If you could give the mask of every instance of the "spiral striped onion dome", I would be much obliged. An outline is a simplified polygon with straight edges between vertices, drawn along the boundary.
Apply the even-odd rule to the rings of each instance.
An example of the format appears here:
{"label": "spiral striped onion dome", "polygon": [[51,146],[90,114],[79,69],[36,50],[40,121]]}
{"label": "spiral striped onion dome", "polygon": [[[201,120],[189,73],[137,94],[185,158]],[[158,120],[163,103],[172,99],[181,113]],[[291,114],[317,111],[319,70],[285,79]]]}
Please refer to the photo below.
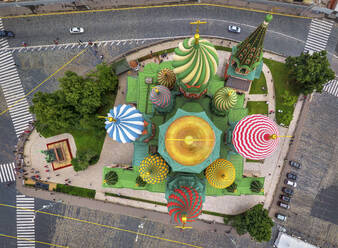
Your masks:
{"label": "spiral striped onion dome", "polygon": [[258,114],[247,116],[238,122],[234,128],[232,141],[235,148],[240,155],[248,159],[256,160],[260,160],[264,159],[272,154],[276,150],[278,143],[278,129],[276,123],[274,122],[266,116]]}
{"label": "spiral striped onion dome", "polygon": [[207,167],[205,174],[208,181],[211,186],[216,188],[223,189],[228,187],[234,182],[235,178],[235,169],[231,162],[228,161],[224,159],[217,159]]}
{"label": "spiral striped onion dome", "polygon": [[226,111],[233,107],[236,104],[237,100],[237,96],[236,91],[228,87],[222,87],[224,88],[220,88],[215,94],[213,98],[213,101],[214,105],[218,111]]}
{"label": "spiral striped onion dome", "polygon": [[169,171],[169,167],[165,160],[159,155],[157,154],[153,154],[155,155],[150,155],[144,158],[140,165],[139,169],[140,175],[144,181],[145,181],[150,184],[154,184],[159,183],[165,180]]}
{"label": "spiral striped onion dome", "polygon": [[129,143],[134,141],[141,135],[144,128],[144,119],[140,111],[134,107],[130,105],[121,104],[117,106],[110,110],[110,111],[107,115],[105,123],[105,128],[109,136],[118,142],[123,143]]}
{"label": "spiral striped onion dome", "polygon": [[166,87],[161,85],[156,85],[158,86],[153,87],[150,93],[150,100],[152,103],[153,104],[159,107],[163,108],[167,107],[170,103],[171,99],[171,94],[170,90]]}
{"label": "spiral striped onion dome", "polygon": [[218,62],[218,57],[217,52],[213,45],[208,41],[204,39],[199,40],[198,38],[196,42],[195,36],[185,40],[179,44],[178,48],[175,49],[175,53],[173,59],[174,60],[172,64],[174,68],[174,72],[179,80],[183,83],[188,85],[186,87],[199,87],[202,85],[206,85],[211,77],[214,76],[217,70]]}
{"label": "spiral striped onion dome", "polygon": [[164,68],[162,70],[158,72],[157,79],[158,77],[158,82],[159,84],[168,88],[171,89],[175,86],[176,80],[176,76],[172,69]]}
{"label": "spiral striped onion dome", "polygon": [[167,206],[169,214],[174,221],[179,224],[182,224],[186,222],[192,222],[196,220],[202,211],[202,198],[194,188],[182,186],[179,188],[174,190],[174,192],[169,197]]}

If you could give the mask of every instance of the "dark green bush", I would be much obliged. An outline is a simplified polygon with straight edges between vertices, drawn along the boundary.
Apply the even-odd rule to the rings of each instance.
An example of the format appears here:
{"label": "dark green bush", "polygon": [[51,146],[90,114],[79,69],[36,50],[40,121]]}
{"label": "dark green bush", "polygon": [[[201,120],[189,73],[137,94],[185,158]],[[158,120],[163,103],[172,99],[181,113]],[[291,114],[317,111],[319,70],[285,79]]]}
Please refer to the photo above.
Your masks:
{"label": "dark green bush", "polygon": [[253,192],[259,193],[263,187],[263,185],[260,181],[256,180],[254,181],[252,181],[250,186],[250,190]]}
{"label": "dark green bush", "polygon": [[55,191],[64,193],[72,195],[84,197],[91,198],[95,198],[96,191],[91,189],[84,188],[73,186],[65,185],[61,184],[57,184],[56,190]]}
{"label": "dark green bush", "polygon": [[147,182],[143,180],[141,176],[138,176],[136,179],[136,184],[140,187],[144,187],[147,183]]}
{"label": "dark green bush", "polygon": [[112,171],[108,172],[105,176],[106,183],[109,185],[115,185],[118,181],[118,176],[116,172],[115,171]]}
{"label": "dark green bush", "polygon": [[226,189],[228,192],[232,192],[232,193],[236,191],[237,187],[237,184],[234,182],[233,184],[226,188]]}

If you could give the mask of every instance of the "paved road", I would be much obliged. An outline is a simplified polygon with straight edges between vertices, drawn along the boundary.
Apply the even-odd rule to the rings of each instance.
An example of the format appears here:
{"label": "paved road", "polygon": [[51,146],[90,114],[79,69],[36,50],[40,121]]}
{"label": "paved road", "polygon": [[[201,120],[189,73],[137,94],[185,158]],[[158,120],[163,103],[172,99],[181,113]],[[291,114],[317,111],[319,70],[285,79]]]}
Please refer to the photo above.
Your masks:
{"label": "paved road", "polygon": [[[11,208],[0,206],[0,218],[1,222],[0,227],[0,234],[8,235],[12,236],[16,236],[16,210],[15,208]],[[7,186],[7,183],[0,183],[0,203],[2,204],[13,205],[15,206],[16,202],[16,191],[15,184],[12,183],[10,186]],[[8,238],[0,237],[0,247],[12,248],[16,247],[16,241],[17,240]]]}
{"label": "paved road", "polygon": [[[176,7],[107,12],[87,13],[71,15],[59,15],[28,18],[12,19],[4,19],[3,21],[6,28],[15,32],[17,37],[10,41],[10,46],[20,46],[23,41],[31,45],[53,44],[53,40],[58,37],[62,43],[75,42],[79,39],[84,40],[111,40],[160,37],[168,37],[186,35],[192,35],[194,28],[189,22],[197,18],[209,21],[207,25],[201,26],[200,30],[201,34],[224,37],[240,41],[247,37],[264,19],[265,14],[261,13],[224,8],[220,8],[204,6],[194,6],[192,7]],[[276,15],[269,28],[265,41],[265,48],[271,50],[288,55],[293,55],[298,54],[303,50],[311,20],[279,16]],[[68,31],[71,26],[80,26],[85,28],[85,33],[81,35],[71,35]],[[237,24],[241,26],[242,30],[241,34],[234,34],[227,31],[228,24]]]}

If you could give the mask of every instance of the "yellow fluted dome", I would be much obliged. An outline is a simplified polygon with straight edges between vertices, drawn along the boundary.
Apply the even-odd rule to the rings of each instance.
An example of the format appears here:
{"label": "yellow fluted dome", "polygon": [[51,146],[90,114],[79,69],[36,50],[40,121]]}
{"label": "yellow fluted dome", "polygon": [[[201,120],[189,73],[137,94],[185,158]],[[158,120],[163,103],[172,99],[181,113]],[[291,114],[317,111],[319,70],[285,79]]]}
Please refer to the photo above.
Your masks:
{"label": "yellow fluted dome", "polygon": [[140,165],[139,170],[140,175],[144,181],[145,181],[150,184],[154,184],[159,183],[165,180],[169,171],[169,167],[165,160],[159,155],[157,154],[153,154],[155,155],[150,155],[144,158]]}
{"label": "yellow fluted dome", "polygon": [[217,159],[207,167],[206,172],[206,177],[208,181],[211,186],[216,188],[223,189],[229,187],[234,182],[235,178],[235,169],[231,162],[228,161],[224,159]]}

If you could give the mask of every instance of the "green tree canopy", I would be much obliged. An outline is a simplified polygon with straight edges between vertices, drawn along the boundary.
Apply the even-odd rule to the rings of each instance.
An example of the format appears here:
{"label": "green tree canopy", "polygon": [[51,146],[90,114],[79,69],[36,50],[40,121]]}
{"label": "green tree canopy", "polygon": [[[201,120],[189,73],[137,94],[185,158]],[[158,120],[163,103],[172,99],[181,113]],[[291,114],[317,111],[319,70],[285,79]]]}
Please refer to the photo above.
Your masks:
{"label": "green tree canopy", "polygon": [[244,214],[245,218],[245,222],[247,223],[247,229],[250,235],[256,240],[260,242],[265,241],[269,241],[271,238],[271,228],[273,227],[273,223],[271,219],[268,215],[268,210],[264,209],[262,204],[258,204],[249,210]]}
{"label": "green tree canopy", "polygon": [[286,66],[288,67],[290,79],[295,82],[295,86],[298,88],[299,92],[303,93],[306,95],[311,93],[314,91],[321,92],[324,84],[333,79],[334,79],[335,75],[334,71],[330,67],[330,65],[326,55],[328,54],[325,50],[320,52],[316,52],[311,55],[308,53],[301,53],[301,55],[297,57],[288,57],[286,60]]}
{"label": "green tree canopy", "polygon": [[232,224],[235,228],[238,234],[241,235],[245,234],[247,232],[256,240],[260,242],[265,241],[269,241],[271,238],[271,232],[272,234],[271,228],[273,227],[273,223],[271,219],[268,215],[268,210],[264,209],[262,204],[258,204],[244,213],[239,215],[234,216],[232,219]]}

